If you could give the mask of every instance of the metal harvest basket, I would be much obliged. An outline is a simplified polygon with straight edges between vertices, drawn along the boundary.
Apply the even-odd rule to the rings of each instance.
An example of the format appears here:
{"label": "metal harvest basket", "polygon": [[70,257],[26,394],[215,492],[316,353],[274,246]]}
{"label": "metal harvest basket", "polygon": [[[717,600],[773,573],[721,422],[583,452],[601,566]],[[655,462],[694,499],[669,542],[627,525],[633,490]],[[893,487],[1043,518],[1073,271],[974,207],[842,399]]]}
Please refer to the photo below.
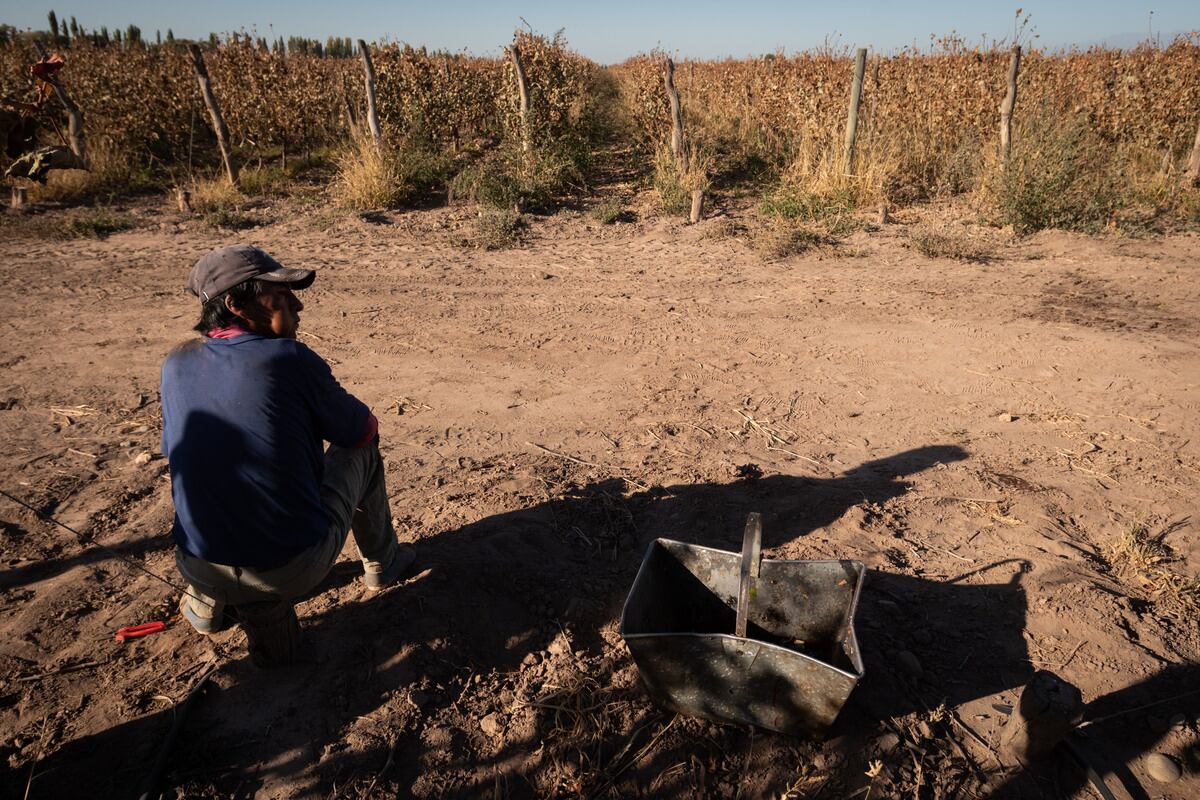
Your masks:
{"label": "metal harvest basket", "polygon": [[750,514],[741,554],[664,539],[655,540],[647,551],[624,607],[620,629],[651,696],[663,707],[720,721],[736,721],[787,734],[818,736],[831,725],[864,672],[853,623],[866,568],[857,560],[801,561],[760,559],[761,521],[758,514]]}

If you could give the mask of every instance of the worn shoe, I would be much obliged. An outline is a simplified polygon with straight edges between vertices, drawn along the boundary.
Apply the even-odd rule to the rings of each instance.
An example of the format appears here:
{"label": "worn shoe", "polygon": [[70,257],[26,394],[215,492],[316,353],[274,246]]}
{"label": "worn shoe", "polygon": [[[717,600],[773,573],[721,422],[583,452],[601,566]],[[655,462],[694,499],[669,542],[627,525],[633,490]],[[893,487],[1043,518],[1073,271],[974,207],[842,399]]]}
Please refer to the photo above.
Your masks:
{"label": "worn shoe", "polygon": [[198,633],[209,635],[225,630],[229,625],[223,611],[223,604],[217,602],[214,606],[210,607],[202,603],[198,599],[185,594],[181,599],[180,612]]}
{"label": "worn shoe", "polygon": [[369,590],[377,591],[396,583],[406,572],[415,560],[416,554],[413,547],[406,545],[398,545],[390,562],[387,567],[379,568],[377,564],[370,562],[364,562],[364,571],[363,582]]}

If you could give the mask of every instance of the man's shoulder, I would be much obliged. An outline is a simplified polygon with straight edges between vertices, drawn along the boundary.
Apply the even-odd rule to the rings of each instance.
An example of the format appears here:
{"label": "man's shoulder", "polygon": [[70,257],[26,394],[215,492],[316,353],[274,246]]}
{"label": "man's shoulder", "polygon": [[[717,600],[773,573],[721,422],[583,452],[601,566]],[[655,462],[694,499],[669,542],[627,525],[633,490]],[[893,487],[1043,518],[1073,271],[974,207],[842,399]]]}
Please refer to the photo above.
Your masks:
{"label": "man's shoulder", "polygon": [[199,338],[195,338],[184,342],[176,346],[169,352],[164,360],[164,369],[188,360],[196,355],[196,353],[204,347],[204,341]]}
{"label": "man's shoulder", "polygon": [[[182,343],[169,352],[163,363],[163,373],[188,369],[199,359],[207,360],[206,356],[216,354],[218,348],[224,353],[233,356],[232,363],[256,364],[260,368],[289,370],[296,369],[315,369],[328,368],[326,362],[316,353],[304,344],[294,339],[261,337],[256,334],[232,339],[210,339],[198,338]],[[221,359],[225,363],[231,363]]]}

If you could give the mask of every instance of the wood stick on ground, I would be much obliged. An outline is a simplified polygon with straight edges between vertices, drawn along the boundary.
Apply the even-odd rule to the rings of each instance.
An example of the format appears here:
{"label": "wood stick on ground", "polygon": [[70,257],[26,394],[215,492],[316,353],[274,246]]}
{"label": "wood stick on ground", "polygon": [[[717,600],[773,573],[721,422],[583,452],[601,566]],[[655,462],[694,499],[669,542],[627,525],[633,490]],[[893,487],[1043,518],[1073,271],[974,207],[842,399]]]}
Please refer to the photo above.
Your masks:
{"label": "wood stick on ground", "polygon": [[993,499],[985,498],[962,497],[954,496],[928,496],[920,499],[936,501],[945,501],[966,502],[995,504],[1005,503],[1006,498]]}
{"label": "wood stick on ground", "polygon": [[950,556],[966,563],[972,564],[977,563],[973,560],[969,559],[949,550],[930,543],[925,540],[914,538],[914,541],[921,545]]}
{"label": "wood stick on ground", "polygon": [[614,784],[619,776],[627,769],[640,761],[648,754],[667,731],[673,726],[679,715],[675,715],[650,741],[650,742],[612,774],[595,792],[597,796],[603,792],[603,790]]}
{"label": "wood stick on ground", "polygon": [[981,736],[959,718],[956,710],[950,709],[948,713],[949,718],[988,752],[999,766],[1004,766],[994,748]]}
{"label": "wood stick on ground", "polygon": [[107,662],[88,661],[86,662],[66,666],[40,674],[25,676],[16,678],[17,682],[37,681],[60,674],[64,674],[99,666]]}
{"label": "wood stick on ground", "polygon": [[587,461],[562,453],[555,451],[538,444],[532,442],[526,441],[526,445],[530,446],[547,454],[575,463],[586,466],[609,469],[606,465]]}
{"label": "wood stick on ground", "polygon": [[24,793],[24,800],[28,800],[32,784],[35,776],[37,764],[42,754],[44,747],[46,726],[48,722],[48,716],[44,716],[40,734],[38,748],[30,767],[30,771]]}
{"label": "wood stick on ground", "polygon": [[181,703],[176,706],[172,724],[163,740],[151,769],[144,782],[142,791],[139,795],[140,800],[148,800],[159,797],[159,786],[166,768],[166,764],[190,708],[211,677],[224,663],[215,657],[209,662],[211,666],[205,670]]}
{"label": "wood stick on ground", "polygon": [[806,461],[820,468],[824,469],[824,467],[819,461],[797,453],[793,451],[782,448],[768,446],[767,451],[781,452],[802,460]]}
{"label": "wood stick on ground", "polygon": [[393,763],[395,751],[401,737],[396,736],[393,740],[388,752],[386,760],[383,766],[380,770],[374,777],[363,795],[363,800],[367,800],[370,796],[381,777],[390,769]]}
{"label": "wood stick on ground", "polygon": [[549,455],[582,465],[609,470],[617,474],[617,476],[631,485],[643,490],[648,490],[647,486],[630,478],[623,474],[624,470],[618,467],[587,461],[562,453],[555,451],[538,444],[526,440],[525,444]]}
{"label": "wood stick on ground", "polygon": [[1083,645],[1087,644],[1087,640],[1081,640],[1070,653],[1065,660],[1055,667],[1060,669],[1066,667],[1074,658]]}
{"label": "wood stick on ground", "polygon": [[946,730],[946,737],[954,746],[962,756],[980,783],[986,783],[986,775],[983,769],[971,755],[960,741],[954,736],[951,728]]}
{"label": "wood stick on ground", "polygon": [[1179,694],[1166,698],[1132,708],[1121,711],[1081,723],[1077,728],[1084,728],[1119,717],[1184,698],[1192,696],[1200,693],[1200,689],[1197,689]]}
{"label": "wood stick on ground", "polygon": [[790,442],[777,434],[768,427],[740,409],[735,408],[735,411],[745,420],[748,425],[767,439],[769,444],[785,445]]}

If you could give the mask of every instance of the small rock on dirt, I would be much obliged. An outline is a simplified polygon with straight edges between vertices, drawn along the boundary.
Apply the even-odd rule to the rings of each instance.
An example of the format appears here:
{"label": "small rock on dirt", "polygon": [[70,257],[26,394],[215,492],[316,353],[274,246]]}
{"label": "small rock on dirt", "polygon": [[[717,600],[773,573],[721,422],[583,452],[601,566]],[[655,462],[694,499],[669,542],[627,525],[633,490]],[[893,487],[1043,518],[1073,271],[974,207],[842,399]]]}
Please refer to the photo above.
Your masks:
{"label": "small rock on dirt", "polygon": [[143,451],[134,458],[135,465],[139,466],[143,466],[147,464],[151,461],[152,457],[151,453]]}
{"label": "small rock on dirt", "polygon": [[422,735],[422,739],[427,746],[435,748],[442,748],[447,747],[451,744],[452,738],[452,733],[449,728],[439,727],[425,729]]}
{"label": "small rock on dirt", "polygon": [[493,738],[499,737],[503,733],[504,725],[502,718],[496,713],[492,712],[483,717],[479,722],[481,730],[487,735]]}
{"label": "small rock on dirt", "polygon": [[1178,763],[1172,757],[1159,753],[1149,754],[1145,759],[1144,764],[1147,774],[1156,781],[1164,783],[1174,782],[1182,776],[1182,771]]}
{"label": "small rock on dirt", "polygon": [[1015,421],[1016,417],[1009,413],[1002,413],[997,416],[997,420],[1001,422],[1008,423]]}
{"label": "small rock on dirt", "polygon": [[899,665],[907,674],[918,680],[923,674],[923,668],[918,658],[911,652],[907,650],[903,650],[896,653],[896,660]]}
{"label": "small rock on dirt", "polygon": [[536,653],[530,652],[522,660],[520,665],[524,668],[532,667],[537,664],[539,659]]}
{"label": "small rock on dirt", "polygon": [[897,734],[889,732],[881,736],[876,740],[875,744],[878,751],[883,754],[889,753],[899,745],[900,739]]}

